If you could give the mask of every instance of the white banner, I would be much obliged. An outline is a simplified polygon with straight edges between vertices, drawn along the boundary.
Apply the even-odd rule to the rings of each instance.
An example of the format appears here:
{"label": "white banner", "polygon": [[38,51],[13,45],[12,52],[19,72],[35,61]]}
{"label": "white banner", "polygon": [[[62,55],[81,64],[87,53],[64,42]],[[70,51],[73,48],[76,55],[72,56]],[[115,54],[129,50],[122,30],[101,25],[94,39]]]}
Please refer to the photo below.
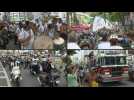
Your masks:
{"label": "white banner", "polygon": [[104,20],[102,17],[96,16],[93,23],[93,32],[95,32],[104,27],[110,29],[114,26],[107,20]]}

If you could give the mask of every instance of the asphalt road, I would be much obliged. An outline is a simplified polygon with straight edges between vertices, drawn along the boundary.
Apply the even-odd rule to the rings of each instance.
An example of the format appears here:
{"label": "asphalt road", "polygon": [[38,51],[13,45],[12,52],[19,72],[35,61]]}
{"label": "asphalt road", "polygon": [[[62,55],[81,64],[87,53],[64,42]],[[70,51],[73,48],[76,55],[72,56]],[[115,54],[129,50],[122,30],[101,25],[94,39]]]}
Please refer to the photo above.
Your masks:
{"label": "asphalt road", "polygon": [[118,82],[112,82],[103,84],[102,88],[103,87],[134,87],[134,82],[133,81],[125,80],[124,81]]}
{"label": "asphalt road", "polygon": [[[23,69],[23,67],[21,71],[22,73],[22,80],[20,82],[20,87],[40,87],[39,80],[38,82],[37,77],[33,76],[29,71],[29,69]],[[62,72],[58,75],[60,75],[60,78],[58,79],[60,82],[58,86],[59,87],[65,87],[66,86],[66,82],[64,72]],[[10,78],[10,72],[8,66],[5,67],[9,80]]]}

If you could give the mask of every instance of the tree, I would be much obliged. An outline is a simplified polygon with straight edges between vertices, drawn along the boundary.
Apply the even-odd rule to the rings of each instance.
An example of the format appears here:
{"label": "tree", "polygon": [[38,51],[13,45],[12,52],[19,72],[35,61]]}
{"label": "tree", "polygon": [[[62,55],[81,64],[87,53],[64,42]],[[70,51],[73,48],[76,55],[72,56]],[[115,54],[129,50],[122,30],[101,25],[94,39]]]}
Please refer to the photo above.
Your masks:
{"label": "tree", "polygon": [[[91,15],[95,17],[96,16],[100,16],[104,18],[106,21],[106,19],[112,22],[116,22],[120,23],[124,30],[126,30],[126,28],[125,21],[126,21],[128,16],[130,16],[130,13],[128,12],[96,12],[92,14]],[[130,24],[130,26],[131,26],[131,25]]]}

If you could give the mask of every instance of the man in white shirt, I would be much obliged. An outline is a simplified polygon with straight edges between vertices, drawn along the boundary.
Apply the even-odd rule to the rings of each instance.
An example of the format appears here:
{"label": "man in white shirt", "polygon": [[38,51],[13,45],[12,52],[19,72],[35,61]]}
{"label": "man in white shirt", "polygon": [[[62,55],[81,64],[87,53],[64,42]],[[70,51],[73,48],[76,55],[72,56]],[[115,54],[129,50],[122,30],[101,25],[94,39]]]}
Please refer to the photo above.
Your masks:
{"label": "man in white shirt", "polygon": [[111,43],[110,49],[123,49],[123,47],[122,47],[118,45],[117,46],[118,38],[116,35],[111,35],[110,40],[110,45]]}
{"label": "man in white shirt", "polygon": [[44,26],[41,24],[40,23],[38,30],[41,36],[44,32]]}
{"label": "man in white shirt", "polygon": [[19,35],[18,34],[18,39],[21,43],[21,48],[24,49],[32,49],[32,47],[34,39],[34,35],[32,29],[28,26],[28,22],[26,26],[23,27],[25,28],[22,28],[22,29]]}
{"label": "man in white shirt", "polygon": [[110,49],[110,42],[106,41],[102,41],[99,45],[98,43],[98,49]]}
{"label": "man in white shirt", "polygon": [[62,20],[61,17],[57,23],[57,31],[61,32],[60,31],[60,27],[62,26]]}
{"label": "man in white shirt", "polygon": [[98,45],[98,47],[96,48],[101,49],[110,49],[110,42],[106,39],[109,38],[105,35],[106,36],[102,37],[102,39]]}

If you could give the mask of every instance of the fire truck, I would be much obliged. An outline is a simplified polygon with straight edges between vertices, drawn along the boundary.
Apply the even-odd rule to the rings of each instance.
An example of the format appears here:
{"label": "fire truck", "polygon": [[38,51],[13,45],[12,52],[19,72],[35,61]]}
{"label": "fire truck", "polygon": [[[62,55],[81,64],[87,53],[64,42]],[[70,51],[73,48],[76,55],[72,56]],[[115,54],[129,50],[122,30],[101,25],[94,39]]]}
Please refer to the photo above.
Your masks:
{"label": "fire truck", "polygon": [[128,79],[128,66],[127,57],[128,51],[126,50],[97,50],[96,54],[95,58],[96,56],[96,67],[93,69],[96,71],[97,75],[98,81],[103,83],[116,81],[120,81]]}

